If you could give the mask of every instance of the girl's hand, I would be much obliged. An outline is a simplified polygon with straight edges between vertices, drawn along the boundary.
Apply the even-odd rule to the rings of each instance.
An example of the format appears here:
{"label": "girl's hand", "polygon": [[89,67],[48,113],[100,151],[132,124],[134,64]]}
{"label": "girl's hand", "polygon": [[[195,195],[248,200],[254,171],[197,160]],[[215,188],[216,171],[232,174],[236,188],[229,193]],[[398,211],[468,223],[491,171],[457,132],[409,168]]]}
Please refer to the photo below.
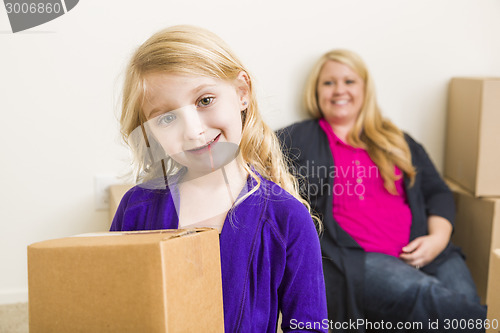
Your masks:
{"label": "girl's hand", "polygon": [[428,264],[434,260],[446,247],[449,242],[452,230],[452,226],[449,221],[439,216],[432,215],[428,217],[428,226],[429,234],[427,235],[416,238],[401,250],[404,252],[400,255],[401,259],[410,265],[419,268]]}

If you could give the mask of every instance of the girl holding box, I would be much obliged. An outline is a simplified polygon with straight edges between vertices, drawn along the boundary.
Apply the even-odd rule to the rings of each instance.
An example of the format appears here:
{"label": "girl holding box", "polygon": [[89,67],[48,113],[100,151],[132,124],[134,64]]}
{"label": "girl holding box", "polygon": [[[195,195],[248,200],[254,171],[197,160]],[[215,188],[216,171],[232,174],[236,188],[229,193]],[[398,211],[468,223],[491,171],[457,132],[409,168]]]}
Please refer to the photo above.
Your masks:
{"label": "girl holding box", "polygon": [[275,135],[264,123],[259,113],[250,75],[221,39],[204,29],[187,26],[175,26],[158,32],[137,49],[128,66],[124,85],[121,122],[122,135],[134,154],[140,184],[130,190],[123,198],[112,223],[111,231],[166,229],[206,226],[220,230],[220,242],[225,330],[232,332],[276,332],[278,312],[282,312],[282,330],[287,331],[301,327],[321,332],[327,330],[318,323],[327,318],[326,302],[319,241],[314,223],[308,210],[309,206],[298,194],[296,182],[285,166]]}

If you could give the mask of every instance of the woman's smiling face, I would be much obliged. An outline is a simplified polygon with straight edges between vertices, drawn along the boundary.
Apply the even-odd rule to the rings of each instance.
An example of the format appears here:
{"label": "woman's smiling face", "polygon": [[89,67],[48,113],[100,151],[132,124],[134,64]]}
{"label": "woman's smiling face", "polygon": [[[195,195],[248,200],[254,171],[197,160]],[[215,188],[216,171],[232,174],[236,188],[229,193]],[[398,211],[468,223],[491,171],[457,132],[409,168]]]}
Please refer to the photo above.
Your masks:
{"label": "woman's smiling face", "polygon": [[318,79],[317,88],[317,94],[318,104],[322,114],[327,121],[331,124],[348,125],[353,125],[363,105],[365,84],[362,78],[348,66],[332,60],[328,60],[323,66]]}
{"label": "woman's smiling face", "polygon": [[146,128],[161,145],[165,153],[181,165],[201,171],[213,171],[236,157],[236,153],[241,140],[242,130],[242,124],[241,111],[247,107],[243,102],[246,98],[245,92],[229,82],[209,77],[166,73],[154,73],[146,76],[146,83],[147,91],[143,106],[143,111],[147,120]]}

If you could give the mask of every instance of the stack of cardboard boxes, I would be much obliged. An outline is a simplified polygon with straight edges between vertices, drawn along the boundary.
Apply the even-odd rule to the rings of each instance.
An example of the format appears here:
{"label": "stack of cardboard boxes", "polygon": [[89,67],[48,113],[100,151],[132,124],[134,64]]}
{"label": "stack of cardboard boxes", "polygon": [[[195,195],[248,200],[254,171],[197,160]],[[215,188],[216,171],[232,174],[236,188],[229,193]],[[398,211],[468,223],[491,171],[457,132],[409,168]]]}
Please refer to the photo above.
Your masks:
{"label": "stack of cardboard boxes", "polygon": [[466,256],[466,261],[474,279],[482,302],[488,305],[488,319],[500,320],[500,293],[495,281],[500,281],[500,85],[500,78],[455,78],[450,81],[448,107],[446,147],[444,175],[454,194],[457,207],[455,231],[452,239],[455,244],[461,247]]}

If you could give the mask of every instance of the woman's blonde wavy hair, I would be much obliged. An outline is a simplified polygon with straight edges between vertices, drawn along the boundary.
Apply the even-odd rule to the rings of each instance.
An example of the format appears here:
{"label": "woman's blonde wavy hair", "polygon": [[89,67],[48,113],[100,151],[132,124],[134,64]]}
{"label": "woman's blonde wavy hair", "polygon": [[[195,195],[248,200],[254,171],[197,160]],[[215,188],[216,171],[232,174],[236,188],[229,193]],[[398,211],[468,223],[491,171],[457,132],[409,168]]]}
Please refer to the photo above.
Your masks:
{"label": "woman's blonde wavy hair", "polygon": [[[248,107],[242,116],[243,125],[239,159],[243,161],[242,165],[250,175],[254,178],[258,185],[247,194],[240,202],[260,187],[260,179],[251,168],[253,168],[265,178],[279,185],[301,202],[310,210],[309,204],[299,195],[297,180],[291,175],[285,162],[275,133],[265,124],[259,112],[250,74],[225,43],[216,35],[202,28],[192,26],[182,25],[169,27],[154,34],[135,51],[126,70],[126,75],[123,89],[122,112],[120,121],[122,138],[130,147],[133,153],[137,176],[142,175],[144,180],[150,172],[145,149],[141,149],[129,141],[131,133],[145,122],[145,117],[142,111],[142,107],[147,89],[145,77],[149,74],[158,72],[193,75],[211,77],[232,82],[237,79],[239,73],[243,71],[248,75]],[[175,163],[171,160],[167,164],[175,171]]]}
{"label": "woman's blonde wavy hair", "polygon": [[362,78],[365,85],[364,102],[353,127],[347,137],[347,142],[354,147],[366,149],[371,158],[378,167],[384,182],[384,186],[391,194],[397,194],[395,183],[400,177],[395,175],[394,166],[398,167],[410,180],[410,186],[414,181],[416,172],[412,163],[410,150],[402,131],[389,120],[382,117],[381,111],[376,100],[374,82],[364,62],[358,54],[348,50],[338,49],[327,52],[315,64],[310,74],[305,87],[304,102],[306,110],[315,118],[323,118],[322,114],[318,104],[317,89],[319,76],[324,64],[328,61],[334,61],[348,66]]}

